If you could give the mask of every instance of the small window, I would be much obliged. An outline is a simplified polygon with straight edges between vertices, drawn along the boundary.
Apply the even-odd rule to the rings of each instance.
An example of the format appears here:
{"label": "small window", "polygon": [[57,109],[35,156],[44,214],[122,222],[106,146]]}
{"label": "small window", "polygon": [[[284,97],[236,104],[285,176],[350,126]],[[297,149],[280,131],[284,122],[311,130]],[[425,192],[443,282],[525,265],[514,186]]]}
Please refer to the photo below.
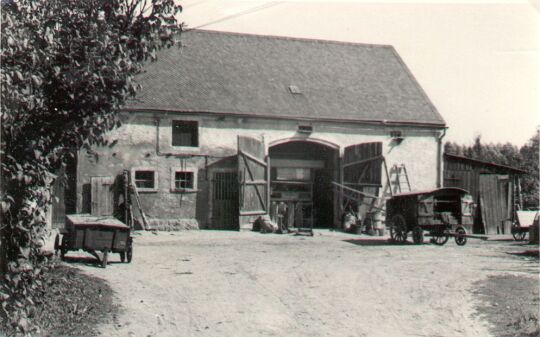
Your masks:
{"label": "small window", "polygon": [[195,169],[188,169],[187,171],[185,167],[177,167],[171,169],[171,191],[176,192],[192,192],[196,191],[197,187],[197,175]]}
{"label": "small window", "polygon": [[172,146],[198,147],[198,121],[172,121]]}
{"label": "small window", "polygon": [[177,172],[179,171],[175,172],[175,189],[193,189],[194,183],[194,179],[193,181],[194,176],[193,172]]}
{"label": "small window", "polygon": [[139,192],[153,192],[157,191],[158,185],[157,180],[158,182],[158,173],[151,168],[133,168],[132,171],[132,180],[134,184]]}

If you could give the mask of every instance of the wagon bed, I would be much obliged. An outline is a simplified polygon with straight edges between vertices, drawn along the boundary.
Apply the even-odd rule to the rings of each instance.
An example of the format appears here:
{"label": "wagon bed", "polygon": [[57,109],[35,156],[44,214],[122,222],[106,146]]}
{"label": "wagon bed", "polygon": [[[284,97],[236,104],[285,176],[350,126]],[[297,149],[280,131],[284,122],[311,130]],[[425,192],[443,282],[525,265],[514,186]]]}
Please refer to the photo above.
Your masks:
{"label": "wagon bed", "polygon": [[[55,250],[60,252],[63,259],[67,252],[81,250],[88,252],[96,257],[101,263],[104,268],[107,265],[108,253],[119,253],[122,262],[131,262],[132,256],[132,239],[130,235],[130,228],[119,220],[111,216],[94,216],[86,214],[66,215],[66,226],[55,239]],[[96,252],[102,252],[102,258]]]}

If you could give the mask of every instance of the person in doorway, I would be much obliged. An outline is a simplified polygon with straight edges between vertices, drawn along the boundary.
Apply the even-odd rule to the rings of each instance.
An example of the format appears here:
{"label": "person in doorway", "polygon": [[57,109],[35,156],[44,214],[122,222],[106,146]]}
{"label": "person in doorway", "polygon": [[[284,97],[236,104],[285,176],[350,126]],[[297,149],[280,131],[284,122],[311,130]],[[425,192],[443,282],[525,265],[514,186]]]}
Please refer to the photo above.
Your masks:
{"label": "person in doorway", "polygon": [[277,205],[277,210],[278,230],[282,233],[288,233],[287,217],[288,215],[287,209],[288,209],[286,204],[282,201]]}

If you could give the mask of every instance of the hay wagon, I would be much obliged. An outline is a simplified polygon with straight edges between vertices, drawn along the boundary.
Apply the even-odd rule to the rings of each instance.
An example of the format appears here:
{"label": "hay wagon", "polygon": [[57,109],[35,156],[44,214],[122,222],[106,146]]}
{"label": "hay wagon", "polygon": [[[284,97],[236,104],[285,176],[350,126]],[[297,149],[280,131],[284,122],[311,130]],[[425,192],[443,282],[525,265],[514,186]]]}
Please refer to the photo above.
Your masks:
{"label": "hay wagon", "polygon": [[456,244],[465,245],[472,230],[474,205],[472,196],[465,190],[457,188],[439,188],[427,191],[402,193],[395,195],[386,201],[386,221],[390,231],[391,238],[394,242],[403,243],[407,241],[408,232],[412,233],[413,243],[418,244],[424,243],[425,231],[432,237],[431,242],[443,246],[448,240],[450,236],[454,236]]}
{"label": "hay wagon", "polygon": [[[60,252],[62,260],[68,251],[72,251],[83,250],[95,256],[104,268],[106,267],[109,253],[119,253],[121,262],[132,262],[133,246],[132,239],[129,227],[117,219],[110,216],[95,216],[83,214],[67,215],[65,228],[56,236],[54,246],[56,253]],[[102,258],[96,253],[101,252]]]}

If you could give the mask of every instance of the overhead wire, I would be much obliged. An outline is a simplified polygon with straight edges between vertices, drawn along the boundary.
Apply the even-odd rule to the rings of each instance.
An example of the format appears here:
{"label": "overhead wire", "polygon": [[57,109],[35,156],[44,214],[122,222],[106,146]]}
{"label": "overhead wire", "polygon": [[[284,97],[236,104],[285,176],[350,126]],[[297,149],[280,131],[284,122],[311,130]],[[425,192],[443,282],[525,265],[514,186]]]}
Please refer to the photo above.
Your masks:
{"label": "overhead wire", "polygon": [[247,15],[256,12],[281,4],[283,3],[281,2],[269,2],[271,3],[266,3],[258,6],[241,11],[215,20],[202,24],[192,28],[187,28],[186,31],[191,30],[199,29],[213,24],[222,22],[237,18],[241,16]]}

